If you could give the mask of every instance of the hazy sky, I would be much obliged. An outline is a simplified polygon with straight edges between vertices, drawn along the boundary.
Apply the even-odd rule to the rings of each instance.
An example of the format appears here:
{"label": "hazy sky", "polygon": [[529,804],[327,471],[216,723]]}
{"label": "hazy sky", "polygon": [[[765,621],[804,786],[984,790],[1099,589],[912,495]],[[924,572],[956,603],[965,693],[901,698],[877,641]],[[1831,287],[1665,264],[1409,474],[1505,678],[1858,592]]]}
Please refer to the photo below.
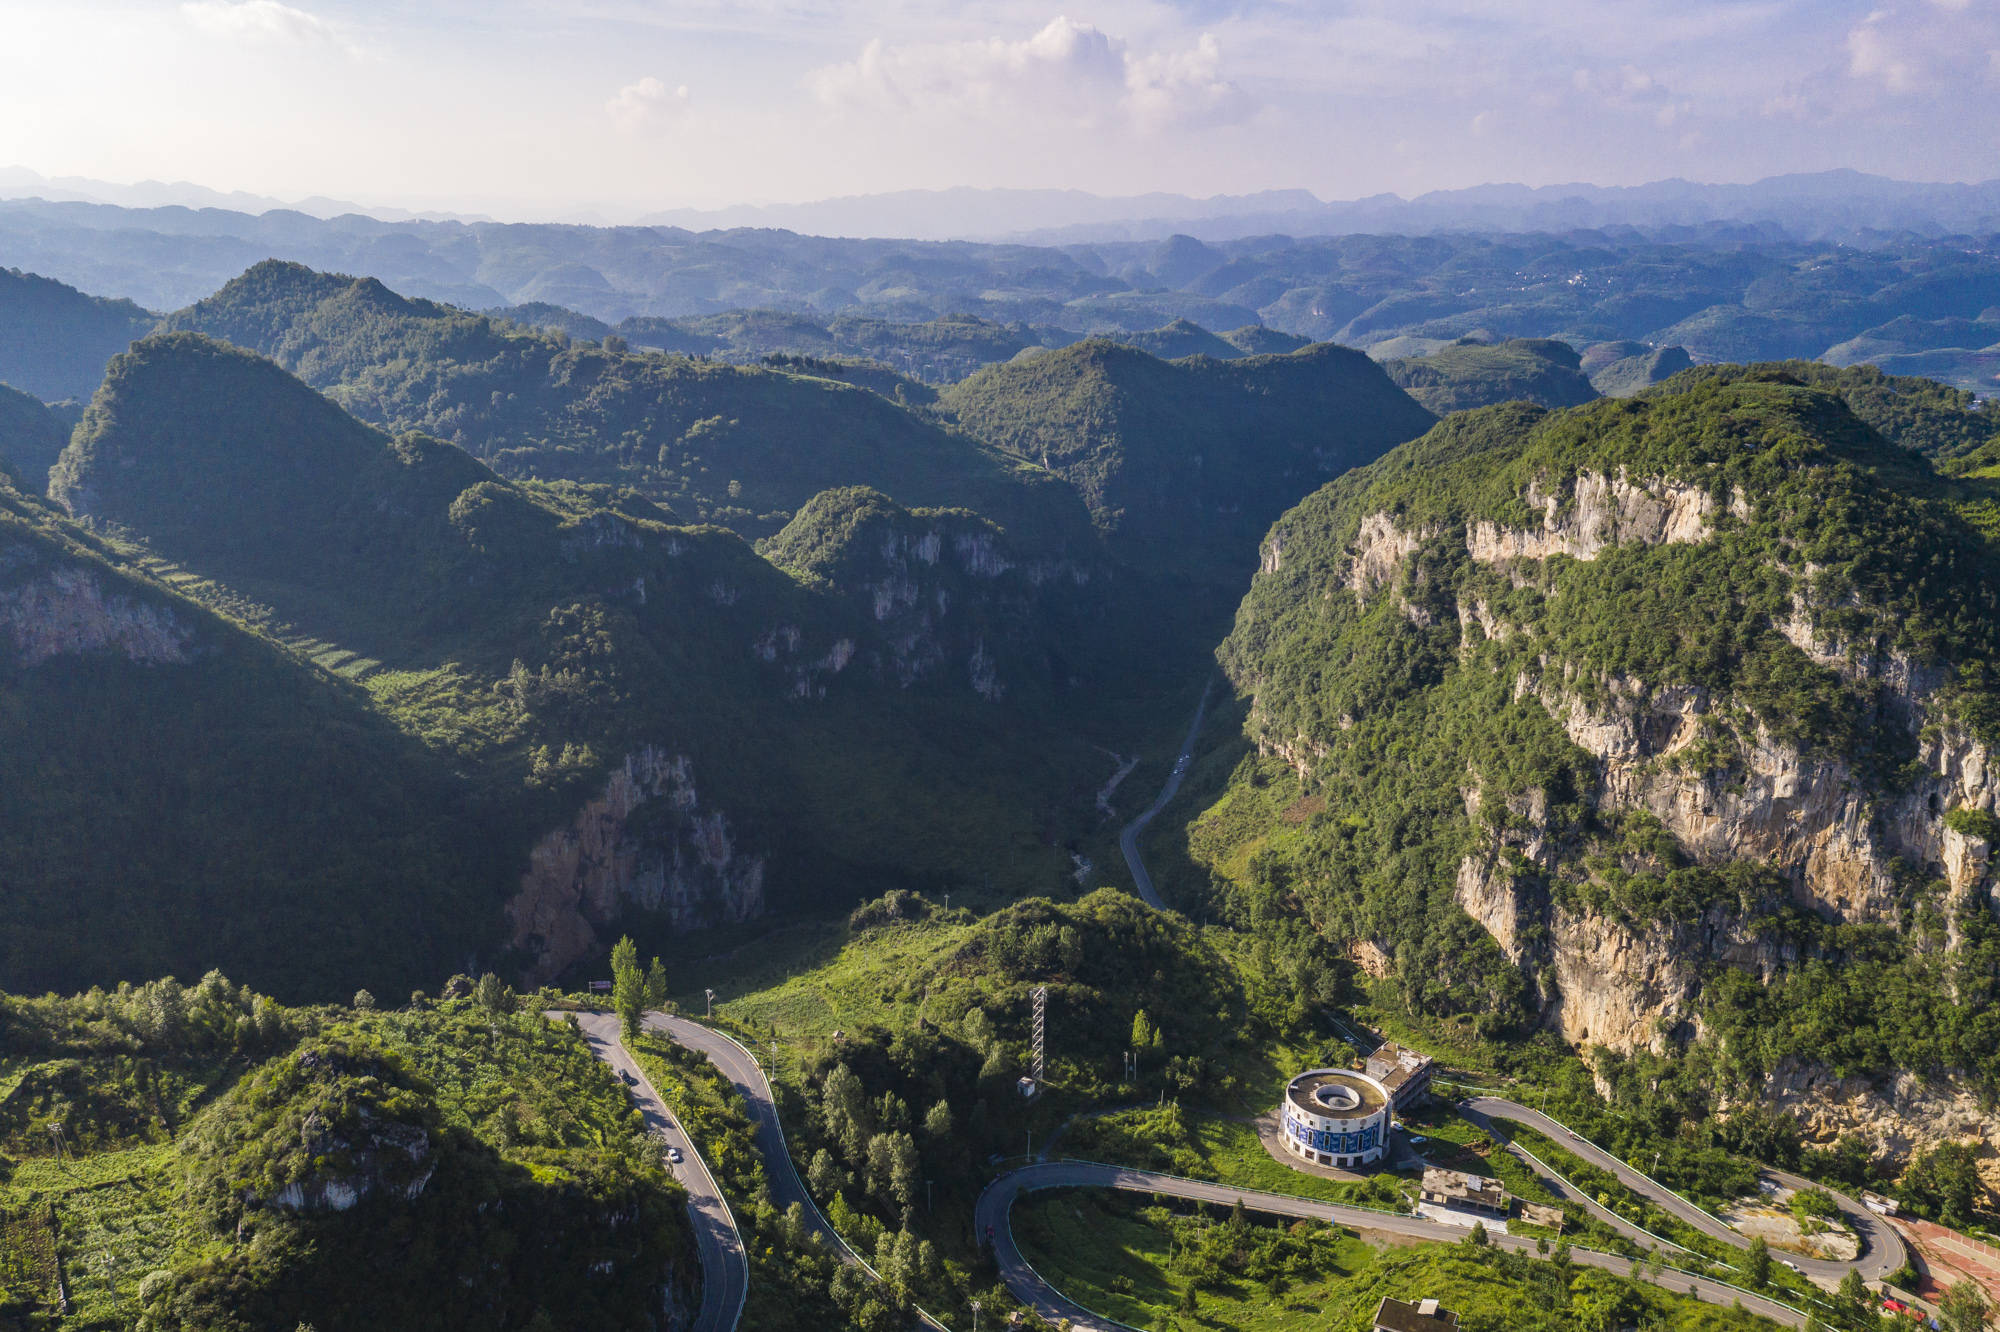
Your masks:
{"label": "hazy sky", "polygon": [[854,0],[440,0],[394,4],[357,0],[0,0],[0,164],[111,180],[176,179],[291,198],[321,194],[371,203],[550,217],[966,185],[1215,194],[1300,186],[1331,199],[1495,181],[1632,183],[1676,175],[1719,182],[1844,165],[1918,180],[2000,177],[2000,0],[1522,0]]}

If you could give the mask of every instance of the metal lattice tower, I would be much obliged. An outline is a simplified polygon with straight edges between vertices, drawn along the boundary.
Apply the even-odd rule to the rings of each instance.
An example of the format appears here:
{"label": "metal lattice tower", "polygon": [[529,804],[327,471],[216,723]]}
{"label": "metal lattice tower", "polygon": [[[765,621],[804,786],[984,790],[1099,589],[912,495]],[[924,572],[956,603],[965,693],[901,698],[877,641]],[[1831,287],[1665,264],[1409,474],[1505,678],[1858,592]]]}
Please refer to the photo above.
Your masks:
{"label": "metal lattice tower", "polygon": [[1047,988],[1043,986],[1035,989],[1033,993],[1033,1079],[1038,1090],[1043,1081],[1045,1043]]}

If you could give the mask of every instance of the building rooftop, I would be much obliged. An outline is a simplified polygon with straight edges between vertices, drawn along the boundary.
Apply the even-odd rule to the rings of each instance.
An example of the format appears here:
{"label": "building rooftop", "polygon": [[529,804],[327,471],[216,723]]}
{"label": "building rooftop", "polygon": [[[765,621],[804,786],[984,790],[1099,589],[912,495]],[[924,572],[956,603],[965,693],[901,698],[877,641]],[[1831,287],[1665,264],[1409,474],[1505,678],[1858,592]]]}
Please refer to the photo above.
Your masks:
{"label": "building rooftop", "polygon": [[1365,1060],[1367,1072],[1381,1082],[1393,1093],[1412,1078],[1429,1068],[1433,1061],[1431,1057],[1390,1042],[1386,1042]]}
{"label": "building rooftop", "polygon": [[1426,1198],[1436,1197],[1448,1203],[1463,1202],[1484,1208],[1505,1209],[1510,1198],[1500,1181],[1494,1178],[1430,1167],[1424,1170],[1421,1191]]}
{"label": "building rooftop", "polygon": [[1286,1095],[1292,1104],[1306,1113],[1333,1119],[1355,1119],[1368,1117],[1388,1105],[1388,1097],[1382,1086],[1364,1074],[1348,1070],[1321,1069],[1299,1075],[1288,1085]]}
{"label": "building rooftop", "polygon": [[1390,1298],[1383,1298],[1376,1312],[1373,1325],[1377,1332],[1455,1332],[1458,1326],[1457,1314],[1441,1308],[1436,1300],[1428,1299],[1412,1304]]}

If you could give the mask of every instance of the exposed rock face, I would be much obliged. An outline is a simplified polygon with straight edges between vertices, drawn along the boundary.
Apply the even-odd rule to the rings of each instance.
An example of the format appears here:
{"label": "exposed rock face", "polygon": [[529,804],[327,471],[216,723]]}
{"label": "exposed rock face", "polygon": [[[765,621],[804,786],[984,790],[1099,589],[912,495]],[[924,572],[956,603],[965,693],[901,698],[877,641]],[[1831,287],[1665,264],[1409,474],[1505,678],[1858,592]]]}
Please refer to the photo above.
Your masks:
{"label": "exposed rock face", "polygon": [[1990,1189],[2000,1182],[2000,1162],[1993,1154],[2000,1146],[2000,1118],[1963,1079],[1953,1076],[1926,1079],[1907,1073],[1885,1078],[1839,1077],[1823,1066],[1786,1059],[1764,1080],[1763,1098],[1795,1115],[1809,1141],[1828,1146],[1850,1134],[1861,1136],[1881,1156],[1898,1159],[1945,1142],[1980,1141],[1987,1149],[1981,1167]]}
{"label": "exposed rock face", "polygon": [[[513,945],[533,957],[526,980],[537,985],[601,946],[596,929],[614,922],[627,907],[665,914],[676,930],[751,919],[763,912],[764,859],[738,848],[725,812],[700,807],[689,759],[649,745],[625,758],[598,795],[586,803],[568,823],[544,836],[533,850],[519,889],[506,908]],[[634,814],[649,806],[645,830],[635,828]]]}
{"label": "exposed rock face", "polygon": [[1590,913],[1574,912],[1554,902],[1537,879],[1512,873],[1497,854],[1468,855],[1459,866],[1456,895],[1461,906],[1493,936],[1509,959],[1548,984],[1542,996],[1546,1018],[1570,1043],[1598,1045],[1621,1051],[1664,1048],[1665,1038],[1692,1015],[1705,968],[1717,962],[1751,972],[1768,981],[1797,955],[1785,946],[1752,934],[1733,914],[1716,907],[1694,923],[1657,922],[1635,925]]}
{"label": "exposed rock face", "polygon": [[[1878,731],[1904,734],[1915,753],[1914,775],[1896,792],[1878,793],[1851,761],[1780,739],[1737,702],[1692,686],[1654,684],[1621,675],[1586,679],[1547,658],[1514,680],[1513,697],[1536,700],[1598,767],[1594,803],[1603,812],[1643,811],[1658,819],[1686,855],[1701,863],[1755,862],[1786,876],[1794,903],[1830,920],[1897,923],[1913,869],[1946,886],[1946,920],[1990,883],[1990,847],[1945,825],[1944,814],[1958,807],[1993,812],[2000,797],[2000,776],[1984,746],[1935,712],[1933,697],[1948,675],[1897,653],[1875,655],[1820,636],[1809,595],[1816,569],[1798,570],[1791,610],[1774,628],[1818,666],[1834,671],[1871,707]],[[1653,1047],[1697,1010],[1703,967],[1721,963],[1769,978],[1795,958],[1719,907],[1696,922],[1628,922],[1570,912],[1553,899],[1546,885],[1572,868],[1548,842],[1538,792],[1511,800],[1506,828],[1458,866],[1456,898],[1539,990],[1545,1016],[1568,1040],[1623,1050]],[[1559,555],[1588,561],[1619,541],[1653,544],[1709,540],[1717,504],[1708,491],[1666,480],[1583,473],[1564,496],[1531,483],[1522,498],[1544,514],[1540,528],[1508,529],[1487,521],[1467,525],[1466,550],[1480,561],[1531,561]],[[1359,597],[1395,582],[1403,563],[1438,532],[1403,530],[1384,512],[1364,519],[1343,581]],[[1462,650],[1523,632],[1475,598],[1457,607]],[[1319,746],[1303,734],[1285,742],[1265,734],[1259,741],[1307,774]],[[1478,776],[1467,793],[1467,814],[1478,824]],[[1739,518],[1749,511],[1740,494],[1728,506]],[[1955,924],[1943,946],[1958,944]]]}
{"label": "exposed rock face", "polygon": [[[97,573],[83,567],[65,566],[48,569],[12,586],[0,587],[0,630],[21,665],[32,667],[57,657],[94,653],[115,653],[133,661],[158,664],[185,663],[193,655],[194,631],[168,608],[149,604],[107,589]],[[0,552],[0,571],[6,567],[4,552]]]}
{"label": "exposed rock face", "polygon": [[355,1103],[345,1078],[380,1073],[366,1058],[310,1047],[291,1056],[309,1084],[319,1086],[318,1101],[305,1113],[298,1132],[307,1173],[286,1183],[262,1201],[268,1205],[294,1211],[339,1213],[376,1194],[412,1201],[425,1190],[437,1166],[429,1131],[422,1125],[384,1116],[366,1102]]}
{"label": "exposed rock face", "polygon": [[1707,491],[1661,479],[1634,483],[1622,473],[1615,478],[1588,471],[1576,476],[1568,505],[1562,504],[1562,497],[1531,483],[1524,496],[1529,505],[1544,510],[1540,529],[1508,529],[1491,522],[1475,522],[1466,533],[1467,548],[1473,558],[1485,562],[1564,555],[1589,560],[1610,545],[1625,542],[1652,544],[1702,541],[1710,534],[1709,519],[1716,505]]}
{"label": "exposed rock face", "polygon": [[[1358,532],[1348,576],[1348,587],[1365,599],[1372,591],[1392,581],[1406,559],[1417,551],[1425,541],[1436,535],[1433,529],[1403,532],[1389,514],[1369,514],[1363,519]],[[1274,542],[1266,561],[1275,572],[1282,550]]]}
{"label": "exposed rock face", "polygon": [[[1850,763],[1780,742],[1761,724],[1744,737],[1717,723],[1715,701],[1699,690],[1612,678],[1586,701],[1580,694],[1523,680],[1516,693],[1539,700],[1578,746],[1599,760],[1598,809],[1646,811],[1658,819],[1688,855],[1704,863],[1755,861],[1786,876],[1794,902],[1830,920],[1894,924],[1899,916],[1898,871],[1916,866],[1948,885],[1947,918],[1988,882],[1990,850],[1983,840],[1948,828],[1942,814],[1958,806],[1991,811],[2000,792],[1983,746],[1949,726],[1924,731],[1917,739],[1918,778],[1893,799],[1876,798]],[[1623,1050],[1658,1046],[1661,1033],[1688,1018],[1698,1003],[1701,967],[1718,961],[1770,979],[1777,967],[1795,959],[1745,932],[1742,921],[1714,910],[1697,926],[1657,924],[1634,927],[1602,918],[1574,916],[1551,904],[1545,891],[1519,883],[1506,854],[1519,854],[1535,876],[1560,872],[1529,819],[1459,866],[1457,899],[1517,964],[1554,982],[1544,1010],[1568,1039]],[[1885,687],[1884,725],[1900,715],[1921,726],[1928,715],[1923,698]],[[1524,922],[1545,942],[1534,952],[1520,945]]]}

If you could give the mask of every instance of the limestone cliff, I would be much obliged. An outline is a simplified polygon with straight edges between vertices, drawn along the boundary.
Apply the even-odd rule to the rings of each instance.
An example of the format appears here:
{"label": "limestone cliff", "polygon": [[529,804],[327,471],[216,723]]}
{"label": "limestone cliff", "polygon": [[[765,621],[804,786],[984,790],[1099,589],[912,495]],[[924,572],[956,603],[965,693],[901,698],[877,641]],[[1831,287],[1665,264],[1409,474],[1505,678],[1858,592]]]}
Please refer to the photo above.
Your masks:
{"label": "limestone cliff", "polygon": [[763,549],[770,560],[833,592],[855,613],[833,634],[792,623],[774,624],[756,638],[752,650],[763,661],[783,664],[791,674],[791,693],[799,699],[822,699],[837,676],[847,671],[906,691],[921,686],[950,692],[966,688],[990,703],[1011,696],[1023,674],[1047,678],[1048,621],[1102,573],[1087,563],[1018,549],[991,522],[964,510],[909,510],[867,488],[846,488],[819,495]]}
{"label": "limestone cliff", "polygon": [[[2000,833],[2000,546],[1991,529],[1991,479],[1943,475],[1888,441],[1843,402],[1769,370],[1725,385],[1690,377],[1637,398],[1552,413],[1514,406],[1467,413],[1312,495],[1273,526],[1222,660],[1248,705],[1246,732],[1260,752],[1190,839],[1220,880],[1245,894],[1276,891],[1420,1009],[1472,1016],[1498,1033],[1541,1022],[1574,1044],[1621,1052],[1701,1046],[1740,1097],[1760,1078],[1821,1137],[1844,1121],[1899,1149],[1865,1124],[1921,1097],[1899,1074],[1914,1067],[1941,1122],[1972,1126],[1951,1100],[1993,1066],[1994,1036],[1981,1017],[1999,944],[1990,840]],[[1326,813],[1293,820],[1305,795]]]}
{"label": "limestone cliff", "polygon": [[194,629],[170,608],[146,602],[108,586],[105,578],[87,566],[44,563],[24,547],[0,546],[0,581],[11,573],[20,581],[0,582],[0,645],[8,646],[21,666],[31,667],[61,656],[110,652],[136,662],[160,664],[188,662],[194,650]]}
{"label": "limestone cliff", "polygon": [[586,802],[567,823],[543,836],[533,849],[518,889],[505,908],[512,945],[527,957],[526,979],[537,985],[604,946],[598,931],[631,910],[662,914],[676,931],[745,920],[763,913],[765,858],[738,845],[725,812],[701,806],[689,758],[649,744],[633,752],[611,773],[601,792]]}

